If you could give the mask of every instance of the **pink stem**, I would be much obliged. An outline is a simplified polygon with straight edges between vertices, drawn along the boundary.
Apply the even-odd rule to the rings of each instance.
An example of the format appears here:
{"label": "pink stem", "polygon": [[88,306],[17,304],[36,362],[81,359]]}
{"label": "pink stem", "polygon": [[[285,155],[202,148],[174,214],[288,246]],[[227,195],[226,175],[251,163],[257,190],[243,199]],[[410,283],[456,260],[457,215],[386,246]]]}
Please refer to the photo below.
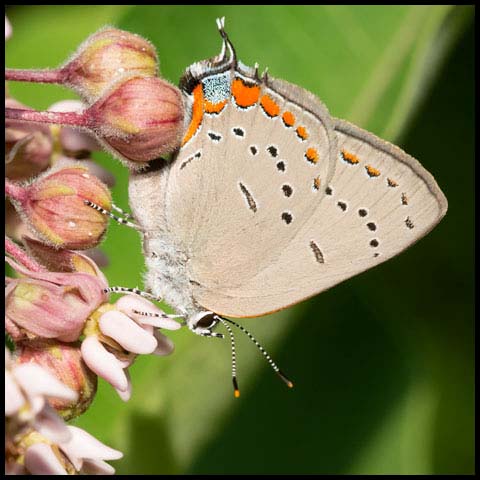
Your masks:
{"label": "pink stem", "polygon": [[47,271],[44,267],[39,264],[33,259],[21,248],[9,238],[5,235],[5,252],[27,268],[28,269],[36,272]]}
{"label": "pink stem", "polygon": [[77,126],[80,127],[88,127],[88,117],[85,115],[72,112],[51,112],[47,111],[43,112],[31,110],[11,108],[5,108],[5,118],[7,119],[33,122],[40,123],[46,123]]}
{"label": "pink stem", "polygon": [[5,69],[5,80],[20,81],[28,82],[45,83],[58,83],[60,84],[64,82],[66,76],[64,71],[60,70],[51,70],[43,69],[45,70],[17,69]]}
{"label": "pink stem", "polygon": [[25,188],[12,182],[6,178],[5,181],[5,194],[12,199],[21,202],[26,198],[26,193],[27,195]]}

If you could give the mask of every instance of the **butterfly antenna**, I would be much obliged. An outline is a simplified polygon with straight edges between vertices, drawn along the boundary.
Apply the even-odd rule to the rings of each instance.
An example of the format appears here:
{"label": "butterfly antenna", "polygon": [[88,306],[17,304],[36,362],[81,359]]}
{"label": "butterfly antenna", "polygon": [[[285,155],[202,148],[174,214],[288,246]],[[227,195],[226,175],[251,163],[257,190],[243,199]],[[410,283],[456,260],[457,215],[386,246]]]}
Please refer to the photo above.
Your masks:
{"label": "butterfly antenna", "polygon": [[237,399],[240,395],[240,392],[238,386],[236,375],[236,355],[234,335],[232,330],[230,326],[226,322],[223,318],[219,317],[218,318],[220,321],[226,328],[229,334],[231,342],[232,364],[232,379],[234,390],[234,395]]}
{"label": "butterfly antenna", "polygon": [[228,322],[235,326],[247,335],[250,339],[257,347],[264,356],[272,368],[275,372],[289,388],[293,388],[293,383],[278,367],[266,351],[254,337],[251,333],[242,326],[231,320],[230,319],[222,318],[226,322]]}

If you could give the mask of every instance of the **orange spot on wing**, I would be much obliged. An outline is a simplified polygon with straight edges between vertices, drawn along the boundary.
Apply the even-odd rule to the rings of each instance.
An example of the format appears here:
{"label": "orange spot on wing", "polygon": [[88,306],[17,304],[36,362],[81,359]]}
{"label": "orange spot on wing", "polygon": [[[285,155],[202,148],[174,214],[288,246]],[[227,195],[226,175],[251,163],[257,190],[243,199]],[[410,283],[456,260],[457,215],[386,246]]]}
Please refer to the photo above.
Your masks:
{"label": "orange spot on wing", "polygon": [[378,177],[381,173],[379,170],[369,165],[365,166],[367,173],[370,177]]}
{"label": "orange spot on wing", "polygon": [[295,118],[293,114],[291,112],[287,111],[283,113],[282,118],[283,121],[286,127],[292,127],[293,126],[295,122]]}
{"label": "orange spot on wing", "polygon": [[203,117],[203,88],[200,82],[193,90],[193,97],[192,116],[191,121],[188,128],[186,133],[182,141],[182,146],[186,144],[193,136],[199,127],[202,121]]}
{"label": "orange spot on wing", "polygon": [[280,108],[278,104],[268,95],[263,95],[260,101],[262,107],[266,114],[270,117],[274,117],[278,116],[280,112]]}
{"label": "orange spot on wing", "polygon": [[217,114],[221,112],[225,106],[228,100],[224,100],[217,103],[211,103],[210,101],[206,100],[204,102],[204,109],[206,113],[213,113]]}
{"label": "orange spot on wing", "polygon": [[303,140],[305,140],[307,139],[309,135],[305,127],[301,126],[299,126],[298,128],[297,126],[296,132],[297,136]]}
{"label": "orange spot on wing", "polygon": [[355,155],[343,149],[342,148],[341,152],[344,160],[348,163],[352,164],[352,165],[360,163],[359,162],[359,158]]}
{"label": "orange spot on wing", "polygon": [[249,86],[245,84],[242,80],[238,78],[232,81],[231,91],[236,103],[239,107],[246,108],[251,106],[257,103],[260,93],[260,87],[256,85]]}
{"label": "orange spot on wing", "polygon": [[314,178],[313,187],[315,190],[319,190],[321,185],[321,181],[320,176],[316,176],[318,177]]}
{"label": "orange spot on wing", "polygon": [[313,148],[308,148],[305,154],[306,159],[310,162],[315,164],[318,162],[319,158],[317,150]]}
{"label": "orange spot on wing", "polygon": [[408,205],[408,198],[406,194],[407,193],[402,193],[401,197],[402,203],[402,205]]}

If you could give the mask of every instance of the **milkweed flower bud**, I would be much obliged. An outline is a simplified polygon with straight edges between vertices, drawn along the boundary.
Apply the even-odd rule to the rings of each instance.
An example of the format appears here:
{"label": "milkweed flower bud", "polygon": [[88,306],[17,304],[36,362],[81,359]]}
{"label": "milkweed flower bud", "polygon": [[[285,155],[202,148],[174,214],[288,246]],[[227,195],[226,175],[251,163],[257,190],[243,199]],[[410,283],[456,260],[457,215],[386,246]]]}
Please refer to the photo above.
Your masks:
{"label": "milkweed flower bud", "polygon": [[[87,131],[65,126],[51,125],[50,128],[59,145],[58,145],[64,155],[74,158],[85,158],[89,152],[101,150],[100,146],[93,135]],[[51,105],[48,109],[49,112],[71,112],[80,113],[87,107],[83,102],[76,100],[62,100]]]}
{"label": "milkweed flower bud", "polygon": [[32,272],[9,258],[5,259],[18,272],[27,276],[22,278],[6,278],[5,301],[5,323],[7,331],[15,341],[38,338],[55,338],[62,341],[69,342],[77,340],[83,329],[86,320],[107,298],[103,290],[108,286],[103,278],[89,274],[77,272],[69,273],[45,272]]}
{"label": "milkweed flower bud", "polygon": [[[14,180],[21,179],[27,179],[39,174],[49,166],[53,149],[53,143],[50,131],[47,125],[35,124],[25,122],[6,119],[5,124],[5,173],[7,177]],[[29,109],[12,98],[5,98],[5,108],[14,108]]]}
{"label": "milkweed flower bud", "polygon": [[85,254],[74,251],[62,249],[56,249],[30,237],[23,236],[22,240],[29,254],[42,265],[52,272],[75,272],[86,273],[98,277],[102,285],[107,285],[107,280],[99,268],[95,261],[90,258]]}
{"label": "milkweed flower bud", "polygon": [[[99,140],[115,155],[129,162],[147,162],[170,153],[179,147],[184,129],[184,107],[180,91],[175,87],[164,80],[159,78],[144,78],[136,77],[115,85],[112,89],[85,111],[87,119],[87,126],[94,130]],[[128,163],[131,168],[133,163]]]}
{"label": "milkweed flower bud", "polygon": [[129,32],[107,27],[90,36],[79,47],[73,57],[61,70],[65,83],[71,88],[75,90],[90,103],[100,97],[111,84],[121,78],[128,78],[134,76],[155,77],[158,72],[158,60],[155,48],[151,43],[138,35]]}
{"label": "milkweed flower bud", "polygon": [[7,193],[17,210],[35,234],[45,242],[58,248],[86,249],[94,247],[102,240],[108,224],[108,217],[85,204],[86,199],[109,211],[112,205],[111,196],[108,188],[85,167],[80,164],[70,166],[50,170],[28,185],[8,185]]}
{"label": "milkweed flower bud", "polygon": [[77,399],[61,399],[55,398],[49,399],[49,403],[65,420],[69,420],[83,413],[91,404],[95,395],[97,387],[97,377],[86,365],[82,359],[80,351],[80,342],[70,344],[62,343],[57,341],[41,340],[21,342],[17,345],[17,360],[20,364],[25,363],[31,363],[39,365],[52,374],[60,381],[77,394]]}

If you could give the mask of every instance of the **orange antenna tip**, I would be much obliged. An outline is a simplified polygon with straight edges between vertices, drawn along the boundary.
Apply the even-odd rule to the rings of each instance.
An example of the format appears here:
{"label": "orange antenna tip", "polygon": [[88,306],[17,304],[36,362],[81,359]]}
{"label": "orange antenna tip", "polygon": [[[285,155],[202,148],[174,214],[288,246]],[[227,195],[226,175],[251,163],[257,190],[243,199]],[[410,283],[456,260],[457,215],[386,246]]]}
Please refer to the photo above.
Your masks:
{"label": "orange antenna tip", "polygon": [[288,379],[284,373],[279,370],[276,372],[278,375],[284,382],[289,388],[293,388],[294,385],[292,381]]}
{"label": "orange antenna tip", "polygon": [[240,396],[240,391],[238,387],[238,383],[237,382],[236,377],[234,377],[232,378],[234,389],[234,394],[235,398],[239,398]]}

